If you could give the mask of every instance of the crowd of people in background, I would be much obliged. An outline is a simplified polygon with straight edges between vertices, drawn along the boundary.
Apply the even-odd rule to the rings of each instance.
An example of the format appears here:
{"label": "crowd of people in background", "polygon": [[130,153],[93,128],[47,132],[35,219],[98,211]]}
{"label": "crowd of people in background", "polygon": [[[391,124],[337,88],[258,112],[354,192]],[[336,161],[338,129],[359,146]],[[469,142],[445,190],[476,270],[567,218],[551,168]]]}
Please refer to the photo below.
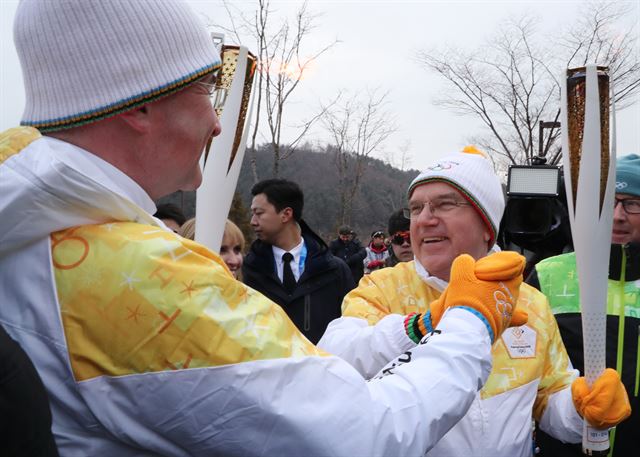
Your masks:
{"label": "crowd of people in background", "polygon": [[[392,267],[401,262],[407,262],[413,260],[413,255],[409,230],[409,218],[406,217],[404,208],[400,208],[392,213],[389,217],[387,225],[387,232],[376,230],[371,234],[370,240],[367,246],[363,246],[356,233],[349,225],[341,225],[338,230],[338,237],[328,243],[329,252],[334,256],[344,261],[350,269],[353,280],[356,285],[364,275],[385,267]],[[227,219],[220,251],[220,255],[237,278],[244,257],[247,253],[245,248],[251,248],[246,243],[245,236],[236,224],[232,221]],[[186,238],[195,240],[195,217],[187,219],[182,209],[174,203],[158,203],[154,216],[162,221],[166,227]],[[281,179],[279,183],[299,187],[296,183]],[[256,224],[255,237],[260,239],[262,231]],[[248,212],[247,217],[252,220],[253,214]],[[262,186],[261,182],[255,186]]]}
{"label": "crowd of people in background", "polygon": [[[317,343],[331,321],[341,316],[341,307],[345,295],[354,288],[364,275],[399,263],[413,260],[409,231],[409,221],[402,208],[393,212],[388,219],[387,232],[375,230],[367,247],[363,247],[352,227],[343,224],[338,230],[338,237],[328,244],[308,227],[302,218],[304,195],[297,183],[283,179],[269,179],[257,183],[252,189],[253,198],[248,216],[256,238],[250,245],[246,245],[245,237],[235,223],[227,219],[219,254],[235,278],[239,279],[267,296],[282,307],[301,332],[313,343]],[[195,240],[195,218],[187,219],[182,209],[174,203],[159,203],[154,217],[160,219],[166,227],[186,238]],[[291,253],[291,260],[285,260],[286,253]]]}

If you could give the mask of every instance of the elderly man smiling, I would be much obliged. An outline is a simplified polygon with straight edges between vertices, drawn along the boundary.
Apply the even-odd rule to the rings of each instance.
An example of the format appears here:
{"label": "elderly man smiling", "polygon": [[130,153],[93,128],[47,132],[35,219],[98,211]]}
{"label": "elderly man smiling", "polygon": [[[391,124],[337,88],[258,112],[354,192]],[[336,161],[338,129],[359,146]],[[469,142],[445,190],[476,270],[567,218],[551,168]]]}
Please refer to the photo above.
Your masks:
{"label": "elderly man smiling", "polygon": [[[484,277],[489,277],[496,266],[491,263],[497,231],[504,208],[504,201],[500,182],[489,161],[476,148],[468,147],[461,152],[448,155],[429,167],[412,182],[408,192],[409,202],[410,234],[415,260],[375,272],[363,279],[357,288],[348,294],[343,303],[343,317],[331,323],[319,346],[348,360],[365,376],[373,376],[386,361],[414,346],[422,332],[431,330],[431,317],[438,315],[442,300],[469,295],[482,296],[479,287],[461,265],[488,262]],[[528,323],[507,330],[492,346],[493,368],[489,378],[464,418],[451,429],[427,454],[437,456],[532,456],[532,419],[538,420],[543,430],[564,441],[577,442],[581,440],[582,416],[603,427],[612,426],[630,414],[626,391],[619,381],[600,378],[595,385],[616,400],[609,405],[596,404],[598,397],[585,399],[582,389],[571,395],[576,373],[572,370],[554,318],[544,294],[527,285],[521,285],[519,292],[518,309],[528,312]],[[483,299],[500,309],[511,292],[506,289],[489,291]],[[433,377],[443,376],[434,370]],[[594,406],[602,407],[594,414]],[[574,401],[581,406],[577,412]]]}

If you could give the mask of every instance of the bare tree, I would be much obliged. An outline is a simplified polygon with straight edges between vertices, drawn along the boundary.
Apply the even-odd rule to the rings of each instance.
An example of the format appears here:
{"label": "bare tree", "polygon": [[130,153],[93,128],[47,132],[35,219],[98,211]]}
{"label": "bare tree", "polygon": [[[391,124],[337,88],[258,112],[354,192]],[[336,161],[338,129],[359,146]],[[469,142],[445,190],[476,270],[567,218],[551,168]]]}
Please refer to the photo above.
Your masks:
{"label": "bare tree", "polygon": [[338,175],[338,188],[340,199],[340,209],[339,218],[340,224],[349,224],[353,208],[354,199],[359,185],[364,174],[369,157],[380,149],[387,138],[397,131],[395,119],[386,108],[388,92],[380,94],[378,89],[361,94],[357,94],[349,98],[341,97],[331,105],[322,107],[324,114],[321,121],[324,128],[331,138],[328,149],[333,155]]}
{"label": "bare tree", "polygon": [[581,66],[590,62],[605,63],[609,68],[614,87],[617,110],[630,106],[634,95],[640,91],[640,64],[638,60],[639,52],[636,31],[637,20],[625,30],[618,23],[631,11],[631,3],[607,3],[594,6],[563,38],[561,44],[570,52],[567,67]]}
{"label": "bare tree", "polygon": [[412,162],[411,151],[411,142],[409,139],[405,139],[401,145],[399,146],[397,150],[388,149],[385,153],[385,162],[389,165],[402,171],[408,170]]}
{"label": "bare tree", "polygon": [[[250,152],[252,173],[255,183],[259,179],[256,165],[255,152],[257,137],[265,122],[268,133],[267,139],[273,149],[273,175],[278,177],[280,161],[292,155],[309,130],[322,116],[323,112],[316,113],[300,124],[296,125],[296,132],[292,140],[283,145],[282,130],[286,105],[311,64],[336,44],[336,40],[311,52],[306,52],[307,43],[315,27],[317,16],[310,13],[305,1],[298,10],[293,19],[281,18],[274,25],[272,18],[275,13],[270,7],[270,0],[258,0],[258,6],[252,15],[247,15],[225,0],[224,5],[231,23],[230,27],[220,27],[233,35],[239,43],[245,35],[255,40],[258,63],[257,87],[254,124],[251,136]],[[263,112],[267,117],[262,118]]]}
{"label": "bare tree", "polygon": [[476,116],[486,127],[486,133],[471,139],[491,154],[510,164],[531,164],[541,144],[542,155],[548,157],[548,163],[559,163],[561,156],[558,127],[545,130],[539,139],[539,121],[555,122],[559,121],[560,79],[561,69],[593,62],[608,66],[616,92],[616,100],[618,108],[629,104],[640,88],[640,67],[638,62],[637,41],[634,27],[621,31],[618,23],[626,11],[623,4],[595,4],[588,8],[578,25],[562,34],[558,39],[545,38],[545,45],[539,44],[536,20],[527,16],[518,20],[509,20],[492,39],[475,51],[465,53],[451,48],[441,51],[419,52],[418,59],[426,68],[442,76],[448,84],[449,91],[435,102],[458,114]]}
{"label": "bare tree", "polygon": [[262,107],[262,98],[264,82],[264,77],[261,66],[266,57],[267,41],[266,33],[271,11],[268,6],[268,1],[259,0],[259,6],[252,15],[248,15],[236,6],[227,1],[223,0],[223,5],[227,13],[230,25],[228,26],[213,22],[207,17],[205,18],[209,27],[229,33],[237,43],[244,43],[247,37],[255,41],[256,48],[249,51],[255,52],[258,62],[258,69],[256,73],[257,89],[254,95],[254,103],[253,112],[254,118],[249,151],[251,170],[254,182],[259,180],[256,162],[256,142]]}

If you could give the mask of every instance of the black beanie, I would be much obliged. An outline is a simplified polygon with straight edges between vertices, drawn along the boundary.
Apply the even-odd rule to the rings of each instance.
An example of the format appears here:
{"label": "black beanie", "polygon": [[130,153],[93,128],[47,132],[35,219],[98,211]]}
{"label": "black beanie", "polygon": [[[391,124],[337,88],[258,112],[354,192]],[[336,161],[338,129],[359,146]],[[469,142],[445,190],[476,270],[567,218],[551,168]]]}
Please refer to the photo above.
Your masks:
{"label": "black beanie", "polygon": [[393,212],[388,221],[388,232],[391,237],[396,233],[402,231],[408,231],[410,227],[410,221],[404,216],[402,208],[400,210]]}

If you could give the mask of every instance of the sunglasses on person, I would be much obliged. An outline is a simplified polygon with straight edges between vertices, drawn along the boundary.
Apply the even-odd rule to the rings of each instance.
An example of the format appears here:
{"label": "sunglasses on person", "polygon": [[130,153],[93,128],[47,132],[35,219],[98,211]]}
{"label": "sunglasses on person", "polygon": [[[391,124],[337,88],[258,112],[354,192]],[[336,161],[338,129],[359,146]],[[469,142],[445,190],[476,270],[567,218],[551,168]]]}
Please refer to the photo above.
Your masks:
{"label": "sunglasses on person", "polygon": [[409,243],[410,245],[410,232],[408,231],[402,231],[395,234],[394,234],[391,240],[393,244],[401,245],[405,242]]}

